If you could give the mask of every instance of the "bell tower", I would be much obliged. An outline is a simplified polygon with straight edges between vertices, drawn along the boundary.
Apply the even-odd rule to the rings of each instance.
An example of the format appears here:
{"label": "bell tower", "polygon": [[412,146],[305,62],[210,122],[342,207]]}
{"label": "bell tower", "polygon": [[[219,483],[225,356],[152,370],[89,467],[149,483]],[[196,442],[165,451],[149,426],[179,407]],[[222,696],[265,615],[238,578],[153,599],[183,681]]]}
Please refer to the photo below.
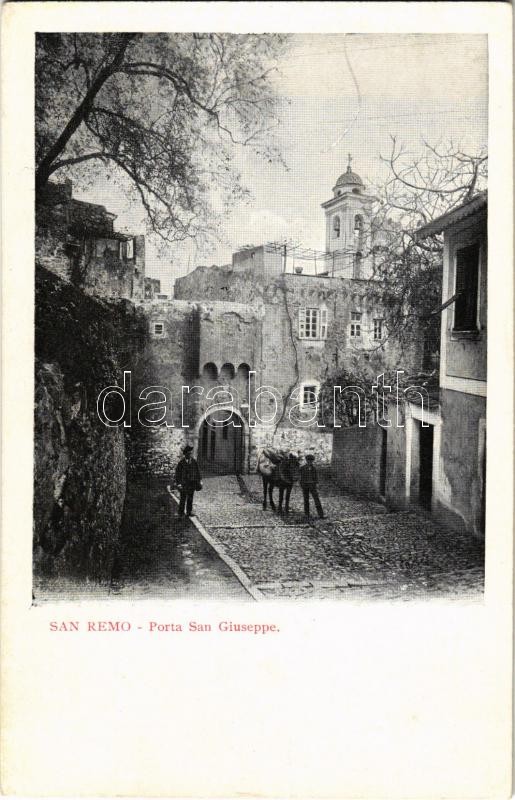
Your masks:
{"label": "bell tower", "polygon": [[339,277],[354,278],[368,278],[370,273],[369,263],[370,237],[370,204],[374,198],[366,194],[363,180],[351,168],[352,156],[348,153],[348,165],[346,171],[340,175],[333,189],[333,197],[322,204],[326,219],[326,251],[332,254],[332,263],[328,270]]}

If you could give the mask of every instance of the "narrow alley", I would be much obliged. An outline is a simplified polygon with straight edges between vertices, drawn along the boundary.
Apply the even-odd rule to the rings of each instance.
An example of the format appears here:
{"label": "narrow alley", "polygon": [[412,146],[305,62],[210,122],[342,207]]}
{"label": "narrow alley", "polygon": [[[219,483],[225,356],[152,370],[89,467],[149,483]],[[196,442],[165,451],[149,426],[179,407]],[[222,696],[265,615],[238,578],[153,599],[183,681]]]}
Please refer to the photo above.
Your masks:
{"label": "narrow alley", "polygon": [[61,580],[54,587],[51,581],[40,578],[35,582],[35,602],[81,599],[180,599],[247,602],[266,600],[398,600],[431,597],[460,600],[481,600],[483,588],[483,545],[473,539],[443,529],[421,512],[390,512],[382,504],[343,494],[324,474],[319,491],[327,518],[304,520],[300,488],[293,488],[290,514],[286,517],[262,508],[261,478],[257,475],[205,477],[202,491],[196,493],[193,519],[179,519],[176,498],[164,481],[136,482],[129,486],[118,555],[109,587]]}
{"label": "narrow alley", "polygon": [[261,478],[257,475],[211,477],[204,480],[204,489],[196,495],[196,518],[222,556],[237,564],[246,577],[257,599],[304,599],[308,600],[361,599],[410,599],[430,596],[461,599],[481,599],[483,588],[483,545],[467,536],[444,530],[422,512],[389,512],[383,504],[346,495],[326,476],[322,476],[320,492],[326,518],[304,520],[300,488],[293,489],[290,515],[284,517],[262,507]]}

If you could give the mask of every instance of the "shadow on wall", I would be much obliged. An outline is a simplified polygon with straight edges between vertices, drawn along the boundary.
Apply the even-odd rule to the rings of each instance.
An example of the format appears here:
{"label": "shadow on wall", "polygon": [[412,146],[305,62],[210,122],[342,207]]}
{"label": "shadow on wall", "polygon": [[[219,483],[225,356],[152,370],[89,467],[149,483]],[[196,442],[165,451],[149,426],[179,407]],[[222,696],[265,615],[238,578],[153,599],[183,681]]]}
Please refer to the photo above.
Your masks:
{"label": "shadow on wall", "polygon": [[99,422],[96,411],[96,400],[101,389],[118,381],[120,373],[120,353],[115,347],[115,341],[124,346],[124,313],[122,308],[110,307],[87,296],[44,269],[36,268],[36,320],[35,350],[36,356],[34,437],[34,568],[36,573],[57,576],[83,576],[98,580],[109,580],[119,531],[125,494],[126,476],[125,448],[122,429],[106,427]]}

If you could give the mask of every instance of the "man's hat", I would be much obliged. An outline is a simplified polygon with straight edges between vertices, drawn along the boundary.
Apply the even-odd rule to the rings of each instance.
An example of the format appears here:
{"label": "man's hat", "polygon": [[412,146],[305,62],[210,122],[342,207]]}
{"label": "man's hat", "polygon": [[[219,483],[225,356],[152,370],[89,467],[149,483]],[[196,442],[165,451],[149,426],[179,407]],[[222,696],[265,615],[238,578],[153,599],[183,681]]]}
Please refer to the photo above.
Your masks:
{"label": "man's hat", "polygon": [[189,445],[186,445],[183,449],[183,453],[186,454],[187,454],[193,451],[193,447]]}
{"label": "man's hat", "polygon": [[306,453],[305,459],[308,461],[314,461],[315,459],[315,458],[314,454],[308,453],[307,455]]}

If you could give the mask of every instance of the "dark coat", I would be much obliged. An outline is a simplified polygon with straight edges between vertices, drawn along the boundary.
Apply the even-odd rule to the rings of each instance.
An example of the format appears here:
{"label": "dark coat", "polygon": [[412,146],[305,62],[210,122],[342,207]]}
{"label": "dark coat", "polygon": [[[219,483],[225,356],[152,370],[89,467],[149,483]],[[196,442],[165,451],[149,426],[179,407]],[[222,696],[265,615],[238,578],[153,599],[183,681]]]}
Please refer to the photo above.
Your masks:
{"label": "dark coat", "polygon": [[308,463],[301,467],[300,472],[300,484],[302,488],[312,488],[317,486],[318,480],[318,475],[316,469],[312,463]]}
{"label": "dark coat", "polygon": [[194,490],[198,488],[201,481],[201,474],[197,462],[194,458],[190,458],[189,463],[183,457],[178,463],[175,474],[175,481],[177,485],[181,485],[186,490]]}

